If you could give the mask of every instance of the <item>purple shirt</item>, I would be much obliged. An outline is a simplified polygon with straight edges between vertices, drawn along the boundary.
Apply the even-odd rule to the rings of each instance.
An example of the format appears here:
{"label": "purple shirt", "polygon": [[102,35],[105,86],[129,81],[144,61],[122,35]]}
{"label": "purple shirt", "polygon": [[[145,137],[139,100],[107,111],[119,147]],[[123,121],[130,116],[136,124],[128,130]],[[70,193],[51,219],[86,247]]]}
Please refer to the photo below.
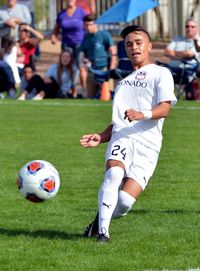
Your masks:
{"label": "purple shirt", "polygon": [[58,14],[56,21],[62,31],[62,45],[70,45],[68,46],[75,45],[80,45],[83,39],[85,33],[83,19],[86,14],[84,10],[78,7],[77,7],[75,11],[72,16],[68,16],[65,9]]}

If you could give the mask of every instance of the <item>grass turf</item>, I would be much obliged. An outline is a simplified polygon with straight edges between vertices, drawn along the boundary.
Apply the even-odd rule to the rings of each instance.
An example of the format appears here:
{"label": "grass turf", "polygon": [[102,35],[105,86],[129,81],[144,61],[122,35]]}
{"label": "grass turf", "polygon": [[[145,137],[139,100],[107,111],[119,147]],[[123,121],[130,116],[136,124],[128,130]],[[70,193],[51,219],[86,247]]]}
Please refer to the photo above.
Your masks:
{"label": "grass turf", "polygon": [[[147,188],[127,217],[112,221],[110,229],[111,235],[111,243],[104,245],[99,244],[93,239],[83,239],[81,235],[86,225],[94,218],[97,208],[97,194],[104,175],[104,161],[106,145],[102,145],[94,149],[84,149],[80,147],[79,140],[82,134],[101,131],[109,123],[111,114],[111,103],[92,100],[61,100],[27,101],[23,102],[8,100],[3,100],[0,104],[0,170],[1,174],[0,191],[0,271],[23,270],[49,270],[70,270],[74,271],[95,270],[110,270],[130,271],[141,270],[186,270],[200,267],[200,249],[199,245],[200,237],[200,209],[199,162],[200,150],[199,146],[200,126],[199,116],[200,110],[198,103],[181,101],[172,110],[165,123],[163,132],[164,136],[162,150],[157,168]],[[22,198],[17,189],[16,181],[19,170],[27,161],[38,159],[50,161],[58,169],[61,179],[61,185],[59,193],[53,200],[38,204],[31,203]]]}

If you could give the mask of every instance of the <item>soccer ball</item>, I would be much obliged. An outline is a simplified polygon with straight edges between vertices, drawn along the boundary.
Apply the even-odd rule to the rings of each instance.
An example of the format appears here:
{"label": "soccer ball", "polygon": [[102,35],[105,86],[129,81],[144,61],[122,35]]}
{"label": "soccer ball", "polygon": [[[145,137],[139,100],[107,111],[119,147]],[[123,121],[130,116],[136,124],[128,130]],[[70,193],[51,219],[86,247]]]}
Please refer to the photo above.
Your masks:
{"label": "soccer ball", "polygon": [[52,199],[57,193],[59,189],[60,185],[60,180],[58,171],[55,168],[52,164],[46,161],[42,160],[35,160],[27,163],[23,166],[19,172],[17,182],[18,187],[19,191],[23,197],[32,202],[38,203],[47,200]]}

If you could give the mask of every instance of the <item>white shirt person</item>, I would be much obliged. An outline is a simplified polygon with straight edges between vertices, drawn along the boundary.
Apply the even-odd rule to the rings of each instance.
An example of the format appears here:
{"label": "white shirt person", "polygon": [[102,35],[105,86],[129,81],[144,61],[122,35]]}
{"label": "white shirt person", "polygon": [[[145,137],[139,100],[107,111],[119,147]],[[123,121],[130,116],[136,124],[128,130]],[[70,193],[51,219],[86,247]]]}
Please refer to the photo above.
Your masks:
{"label": "white shirt person", "polygon": [[97,241],[102,242],[108,242],[110,237],[109,230],[110,222],[112,217],[118,217],[126,215],[139,196],[145,188],[156,167],[162,142],[162,130],[164,119],[168,116],[171,106],[175,104],[177,100],[174,94],[174,82],[171,72],[166,68],[153,64],[149,55],[152,48],[151,39],[148,32],[139,26],[132,25],[127,27],[122,31],[121,35],[125,43],[126,52],[132,63],[134,70],[131,74],[119,82],[116,86],[112,109],[112,119],[111,123],[103,132],[85,135],[81,138],[80,142],[83,147],[94,147],[101,143],[108,142],[106,154],[106,170],[104,180],[99,191],[98,198],[98,213],[95,219],[86,229],[84,236],[90,237],[98,235]]}
{"label": "white shirt person", "polygon": [[31,24],[32,18],[31,20],[31,15],[29,10],[28,7],[22,4],[18,4],[17,1],[18,0],[7,0],[7,5],[3,6],[0,10],[0,29],[2,29],[6,27],[10,28],[10,34],[13,38],[14,41],[17,41],[19,38],[19,31],[18,31],[20,23],[25,23],[29,25]]}

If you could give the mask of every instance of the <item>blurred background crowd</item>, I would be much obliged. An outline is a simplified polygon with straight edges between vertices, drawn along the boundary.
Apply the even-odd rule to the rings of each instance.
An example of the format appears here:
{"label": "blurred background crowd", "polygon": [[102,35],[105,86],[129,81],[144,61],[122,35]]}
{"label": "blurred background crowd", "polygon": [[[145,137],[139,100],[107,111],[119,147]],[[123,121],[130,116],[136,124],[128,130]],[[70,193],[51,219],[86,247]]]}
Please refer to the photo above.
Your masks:
{"label": "blurred background crowd", "polygon": [[134,0],[43,0],[39,1],[27,0],[0,0],[0,42],[1,46],[0,57],[0,98],[14,98],[20,100],[30,99],[39,100],[46,98],[100,98],[103,83],[108,82],[109,90],[112,95],[117,81],[123,78],[134,69],[126,55],[124,45],[120,38],[120,32],[127,24],[139,24],[148,29],[151,35],[154,49],[152,55],[154,62],[169,68],[174,76],[178,97],[190,100],[200,100],[199,60],[200,42],[199,38],[200,0],[146,0],[142,1]]}

